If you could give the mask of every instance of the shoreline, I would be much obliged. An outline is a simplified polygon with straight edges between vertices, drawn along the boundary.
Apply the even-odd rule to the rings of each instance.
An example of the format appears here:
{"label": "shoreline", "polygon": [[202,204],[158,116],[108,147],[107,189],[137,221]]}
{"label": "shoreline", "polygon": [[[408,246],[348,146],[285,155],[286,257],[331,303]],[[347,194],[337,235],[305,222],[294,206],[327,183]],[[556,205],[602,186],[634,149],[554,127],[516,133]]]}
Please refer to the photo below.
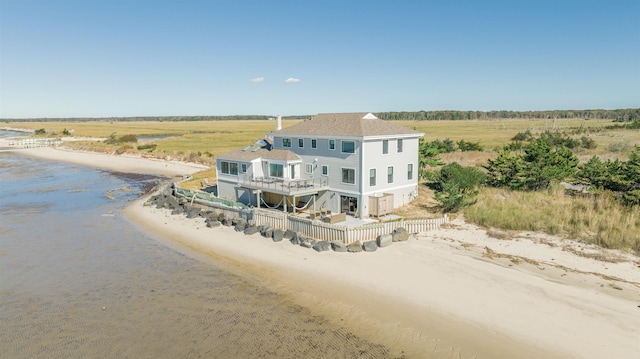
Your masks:
{"label": "shoreline", "polygon": [[[434,356],[490,357],[546,358],[563,357],[598,358],[602,357],[633,358],[640,356],[640,324],[637,319],[640,312],[640,260],[633,255],[594,248],[583,244],[537,233],[521,233],[509,241],[489,237],[485,230],[458,220],[441,229],[412,236],[409,241],[382,248],[372,253],[320,253],[284,242],[275,243],[258,235],[246,236],[229,228],[206,228],[202,219],[187,219],[183,216],[171,216],[168,211],[142,206],[148,195],[129,205],[124,211],[127,218],[141,228],[169,242],[244,274],[260,284],[287,295],[326,318],[412,357]],[[134,157],[127,157],[45,148],[10,150],[27,155],[124,172],[157,174],[169,177],[189,174],[202,169],[192,165]],[[588,256],[598,251],[606,252],[611,262],[599,261]]]}
{"label": "shoreline", "polygon": [[210,167],[193,163],[147,158],[136,156],[118,155],[114,155],[85,151],[80,151],[62,148],[45,147],[29,148],[14,148],[8,146],[9,141],[0,138],[0,147],[6,147],[1,151],[21,154],[50,160],[66,162],[90,167],[122,172],[157,175],[168,177],[179,177],[192,174]]}

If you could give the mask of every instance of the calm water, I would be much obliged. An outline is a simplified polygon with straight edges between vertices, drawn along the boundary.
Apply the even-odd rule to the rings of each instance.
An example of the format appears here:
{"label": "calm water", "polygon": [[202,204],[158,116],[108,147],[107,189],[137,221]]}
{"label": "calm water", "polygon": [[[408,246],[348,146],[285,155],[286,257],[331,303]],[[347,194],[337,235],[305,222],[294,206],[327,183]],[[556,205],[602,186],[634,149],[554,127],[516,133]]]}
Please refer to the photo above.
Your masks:
{"label": "calm water", "polygon": [[0,152],[0,317],[0,358],[85,358],[89,357],[130,358],[379,358],[390,357],[388,348],[370,342],[340,327],[335,327],[282,295],[269,291],[241,277],[224,271],[213,262],[200,260],[169,247],[126,221],[121,214],[121,208],[157,183],[157,178],[120,174]]}

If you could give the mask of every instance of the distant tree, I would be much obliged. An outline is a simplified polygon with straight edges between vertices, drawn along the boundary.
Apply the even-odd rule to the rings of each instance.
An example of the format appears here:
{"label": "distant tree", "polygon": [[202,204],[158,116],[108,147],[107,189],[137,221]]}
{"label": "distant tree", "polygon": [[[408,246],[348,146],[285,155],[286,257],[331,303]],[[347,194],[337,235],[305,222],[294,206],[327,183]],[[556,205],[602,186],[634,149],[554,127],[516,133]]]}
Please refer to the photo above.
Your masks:
{"label": "distant tree", "polygon": [[479,142],[469,142],[462,139],[457,142],[457,144],[458,150],[463,151],[482,151],[483,149]]}
{"label": "distant tree", "polygon": [[36,129],[34,133],[36,134],[34,135],[44,135],[46,134],[46,130],[43,128],[39,129]]}

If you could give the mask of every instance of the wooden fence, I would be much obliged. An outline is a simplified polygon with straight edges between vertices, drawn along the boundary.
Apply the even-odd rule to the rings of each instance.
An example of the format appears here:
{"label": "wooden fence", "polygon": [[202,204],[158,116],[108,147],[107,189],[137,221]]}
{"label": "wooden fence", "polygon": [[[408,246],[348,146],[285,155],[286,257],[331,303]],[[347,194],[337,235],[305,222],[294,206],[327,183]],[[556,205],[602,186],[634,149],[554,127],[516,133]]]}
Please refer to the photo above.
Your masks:
{"label": "wooden fence", "polygon": [[449,222],[446,214],[443,218],[412,220],[402,220],[390,222],[371,223],[356,227],[349,227],[338,224],[332,224],[284,213],[260,209],[253,209],[253,219],[256,225],[267,224],[274,228],[278,228],[295,231],[316,239],[331,241],[337,240],[347,244],[358,241],[364,241],[375,240],[378,236],[391,233],[397,228],[403,227],[410,233],[414,234],[428,231],[438,229],[441,224]]}
{"label": "wooden fence", "polygon": [[176,188],[175,195],[183,197],[195,203],[218,209],[224,212],[226,216],[246,219],[251,221],[258,226],[266,224],[274,228],[293,231],[318,240],[339,241],[348,244],[358,241],[366,241],[375,240],[378,236],[391,233],[397,228],[403,227],[411,234],[419,233],[437,229],[444,223],[449,221],[447,216],[434,219],[402,220],[387,222],[371,223],[356,227],[349,227],[338,224],[331,224],[278,211],[248,207],[231,201],[219,199],[211,194],[205,192]]}
{"label": "wooden fence", "polygon": [[9,144],[11,146],[16,146],[25,148],[44,147],[56,146],[62,143],[61,139],[55,138],[28,138],[26,139],[10,141]]}

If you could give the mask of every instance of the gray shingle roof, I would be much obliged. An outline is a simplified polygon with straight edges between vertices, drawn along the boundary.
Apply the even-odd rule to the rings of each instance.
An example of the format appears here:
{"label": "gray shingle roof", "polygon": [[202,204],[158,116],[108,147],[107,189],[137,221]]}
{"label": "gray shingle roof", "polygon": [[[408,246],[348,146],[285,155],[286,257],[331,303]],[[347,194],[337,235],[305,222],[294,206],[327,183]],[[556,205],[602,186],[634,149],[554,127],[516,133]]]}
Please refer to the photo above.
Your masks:
{"label": "gray shingle roof", "polygon": [[232,150],[217,156],[218,158],[225,159],[243,161],[248,162],[260,158],[275,160],[286,161],[302,160],[299,156],[289,150],[275,149],[272,148],[272,144],[266,139],[260,139],[253,144],[240,149]]}
{"label": "gray shingle roof", "polygon": [[362,113],[336,113],[318,114],[310,119],[273,133],[277,135],[301,135],[334,136],[362,137],[369,136],[402,135],[411,134],[420,135],[421,133],[392,123],[388,121],[381,120],[369,113],[364,112]]}

